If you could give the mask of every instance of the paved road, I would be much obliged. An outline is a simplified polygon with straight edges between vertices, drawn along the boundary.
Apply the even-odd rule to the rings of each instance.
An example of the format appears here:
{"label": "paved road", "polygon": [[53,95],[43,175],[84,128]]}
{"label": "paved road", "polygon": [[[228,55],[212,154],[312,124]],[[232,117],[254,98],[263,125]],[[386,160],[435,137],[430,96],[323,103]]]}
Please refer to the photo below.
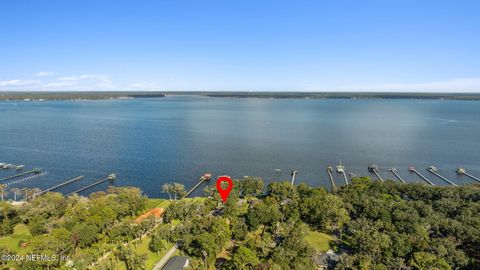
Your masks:
{"label": "paved road", "polygon": [[156,263],[152,270],[161,270],[162,268],[167,262],[170,258],[175,252],[177,249],[178,248],[176,244],[170,248],[160,261]]}

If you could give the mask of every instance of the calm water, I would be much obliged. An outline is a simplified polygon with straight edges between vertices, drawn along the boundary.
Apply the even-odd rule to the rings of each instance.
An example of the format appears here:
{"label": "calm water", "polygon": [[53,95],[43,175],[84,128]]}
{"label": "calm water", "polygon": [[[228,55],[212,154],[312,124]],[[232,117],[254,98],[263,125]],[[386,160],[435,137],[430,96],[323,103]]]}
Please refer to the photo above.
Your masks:
{"label": "calm water", "polygon": [[[68,192],[84,183],[90,183],[112,172],[120,176],[114,185],[136,185],[150,196],[166,196],[159,191],[162,183],[174,181],[184,183],[188,189],[205,172],[211,172],[215,175],[227,174],[236,177],[251,175],[264,177],[268,181],[274,179],[275,169],[281,169],[283,179],[289,178],[290,170],[295,169],[300,172],[296,180],[314,185],[331,186],[325,170],[328,165],[336,165],[341,159],[347,171],[367,176],[367,166],[373,161],[382,168],[381,175],[387,178],[393,178],[386,168],[396,167],[402,176],[412,183],[421,179],[408,173],[408,167],[413,164],[432,181],[440,185],[445,183],[424,170],[428,165],[436,165],[444,175],[458,183],[473,183],[468,178],[455,176],[457,166],[465,166],[471,173],[480,177],[480,102],[469,101],[413,100],[294,100],[209,98],[188,96],[150,99],[88,101],[0,102],[0,162],[23,164],[28,168],[40,167],[49,172],[48,175],[15,185],[19,187],[35,187],[46,188],[69,178],[83,174],[87,177],[80,182],[64,187],[58,191]],[[14,174],[14,170],[0,171],[0,177]],[[106,188],[106,183],[85,193]],[[337,185],[342,183],[340,175],[335,174]]]}

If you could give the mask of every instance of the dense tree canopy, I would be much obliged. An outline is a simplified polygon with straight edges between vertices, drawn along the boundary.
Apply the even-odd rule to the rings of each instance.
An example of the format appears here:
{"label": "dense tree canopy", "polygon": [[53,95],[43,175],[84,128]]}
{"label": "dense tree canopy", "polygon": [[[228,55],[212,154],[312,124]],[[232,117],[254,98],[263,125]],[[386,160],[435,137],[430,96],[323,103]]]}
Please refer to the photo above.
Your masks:
{"label": "dense tree canopy", "polygon": [[478,215],[480,208],[480,189],[474,186],[456,187],[432,187],[421,184],[401,184],[388,181],[384,183],[372,181],[366,178],[354,179],[352,186],[339,190],[338,195],[344,202],[352,220],[344,226],[344,238],[352,250],[350,258],[344,256],[343,260],[348,262],[353,268],[368,264],[372,267],[389,269],[393,266],[400,268],[405,267],[415,269],[473,269],[479,267],[480,241],[480,219]]}
{"label": "dense tree canopy", "polygon": [[[84,269],[98,258],[101,254],[110,250],[112,244],[131,240],[137,236],[136,231],[143,226],[135,225],[131,220],[145,209],[147,199],[138,188],[118,187],[112,187],[106,192],[93,193],[88,197],[82,197],[75,195],[65,197],[59,193],[48,193],[31,199],[26,205],[15,208],[5,202],[1,202],[0,213],[0,233],[11,234],[14,226],[22,223],[26,225],[29,231],[33,235],[33,239],[24,243],[35,254],[62,256],[71,258],[72,267],[79,269]],[[59,260],[51,260],[29,261],[16,261],[18,269],[43,269],[61,267],[66,262]],[[123,256],[126,264],[134,265],[132,269],[140,269],[135,266],[142,262],[141,256]],[[122,256],[130,252],[125,250]],[[9,254],[15,254],[12,250]]]}
{"label": "dense tree canopy", "polygon": [[[138,188],[113,188],[84,197],[76,195],[65,197],[57,193],[50,193],[31,199],[24,207],[16,208],[5,202],[0,202],[0,236],[8,238],[16,224],[23,224],[34,237],[27,243],[33,252],[45,254],[59,254],[72,257],[71,268],[82,269],[89,267],[103,254],[113,249],[116,260],[97,264],[95,269],[115,269],[115,262],[122,262],[127,269],[142,269],[145,265],[145,256],[124,243],[149,235],[147,250],[159,254],[175,243],[182,254],[189,256],[192,269],[316,269],[322,265],[332,269],[403,269],[407,270],[448,269],[480,269],[480,187],[474,185],[459,187],[444,187],[373,181],[368,178],[353,179],[351,184],[330,192],[323,188],[315,188],[302,184],[295,186],[287,182],[271,182],[265,190],[261,178],[246,177],[237,181],[228,200],[224,204],[213,187],[206,188],[206,198],[171,200],[162,217],[162,224],[149,217],[138,223],[135,218],[146,209],[147,199]],[[20,269],[52,269],[66,267],[57,261],[36,262],[20,262],[14,266]],[[333,240],[325,250],[319,251],[307,239],[312,232],[328,234]],[[0,252],[14,252],[1,245]],[[329,247],[331,256],[323,256]]]}

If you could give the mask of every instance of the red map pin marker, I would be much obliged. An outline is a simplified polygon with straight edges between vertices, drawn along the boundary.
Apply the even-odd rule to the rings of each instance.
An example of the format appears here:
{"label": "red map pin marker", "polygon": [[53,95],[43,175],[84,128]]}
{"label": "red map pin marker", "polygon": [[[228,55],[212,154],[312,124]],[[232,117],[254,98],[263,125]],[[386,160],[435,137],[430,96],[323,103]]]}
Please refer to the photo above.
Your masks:
{"label": "red map pin marker", "polygon": [[[219,193],[222,198],[223,202],[225,203],[233,187],[233,183],[230,177],[226,176],[222,176],[218,177],[216,184],[217,189]],[[228,183],[228,187],[226,189],[222,189],[221,183],[223,182],[227,182]]]}

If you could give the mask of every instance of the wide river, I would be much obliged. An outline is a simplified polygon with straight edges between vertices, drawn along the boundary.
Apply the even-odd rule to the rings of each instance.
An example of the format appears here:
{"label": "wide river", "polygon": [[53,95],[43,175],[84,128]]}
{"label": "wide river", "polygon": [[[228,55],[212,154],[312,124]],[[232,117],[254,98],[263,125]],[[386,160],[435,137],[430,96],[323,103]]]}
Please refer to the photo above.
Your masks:
{"label": "wide river", "polygon": [[[325,99],[321,100],[295,99],[212,98],[195,96],[170,96],[165,98],[87,101],[0,102],[0,162],[25,165],[25,169],[39,167],[48,172],[47,175],[17,183],[8,187],[38,187],[43,189],[79,175],[85,175],[85,179],[58,189],[65,194],[114,172],[119,176],[114,184],[121,186],[130,185],[139,187],[148,195],[154,197],[166,197],[160,190],[164,182],[181,182],[188,188],[194,185],[204,172],[241,178],[246,175],[262,177],[268,182],[278,179],[289,179],[292,168],[299,171],[296,183],[305,182],[314,186],[331,186],[325,168],[337,165],[341,160],[347,171],[362,175],[369,175],[367,168],[370,163],[377,163],[384,178],[394,178],[387,168],[396,167],[400,175],[410,182],[422,181],[419,177],[408,172],[408,166],[414,166],[436,185],[448,184],[424,169],[435,164],[443,175],[458,184],[474,183],[472,179],[456,175],[455,170],[461,165],[474,175],[480,176],[480,102],[474,101],[355,99]],[[14,169],[0,171],[0,178],[14,174]],[[82,194],[105,189],[108,184],[104,183]],[[339,185],[344,182],[339,174],[334,173],[335,181]],[[195,194],[202,195],[202,187]]]}

